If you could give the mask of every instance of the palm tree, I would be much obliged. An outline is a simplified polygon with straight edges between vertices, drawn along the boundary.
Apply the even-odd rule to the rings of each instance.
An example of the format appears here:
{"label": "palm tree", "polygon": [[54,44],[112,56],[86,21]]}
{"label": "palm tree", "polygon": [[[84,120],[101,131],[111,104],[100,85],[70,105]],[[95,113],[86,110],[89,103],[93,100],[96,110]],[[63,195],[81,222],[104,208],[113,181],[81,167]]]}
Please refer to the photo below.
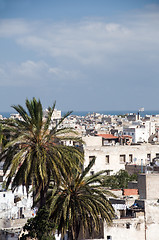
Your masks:
{"label": "palm tree", "polygon": [[9,134],[8,132],[4,130],[3,126],[0,122],[0,153],[1,153],[4,147],[8,141],[7,136],[8,138]]}
{"label": "palm tree", "polygon": [[[40,206],[45,205],[45,197],[51,178],[57,183],[59,184],[62,176],[69,172],[71,168],[77,166],[76,161],[83,161],[83,155],[77,148],[73,147],[63,146],[60,141],[65,139],[65,134],[73,130],[66,128],[58,128],[63,121],[71,112],[67,113],[56,125],[53,129],[49,130],[52,114],[55,108],[55,104],[51,107],[48,108],[48,113],[47,120],[44,121],[41,101],[34,98],[30,102],[27,98],[26,103],[27,111],[20,105],[16,106],[12,106],[21,116],[23,120],[8,120],[2,122],[3,127],[10,130],[12,139],[5,147],[3,151],[0,155],[0,160],[5,162],[4,163],[3,167],[5,175],[8,169],[9,173],[6,184],[7,188],[11,183],[11,188],[12,190],[21,185],[25,185],[28,193],[29,191],[30,184],[32,184],[36,197],[40,195]],[[74,139],[79,140],[78,138],[74,137]],[[72,161],[69,160],[71,156]]]}
{"label": "palm tree", "polygon": [[114,210],[109,201],[107,197],[113,195],[103,187],[103,180],[105,171],[101,171],[95,174],[96,175],[86,176],[95,162],[95,159],[92,160],[82,173],[77,170],[72,169],[71,175],[67,175],[63,181],[61,186],[56,188],[56,190],[53,186],[51,198],[49,196],[48,204],[50,211],[50,217],[53,221],[57,227],[58,233],[59,235],[61,232],[62,239],[68,230],[69,239],[77,240],[80,232],[85,235],[86,231],[92,232],[92,230],[100,231],[101,221],[105,221],[110,222],[114,216]]}

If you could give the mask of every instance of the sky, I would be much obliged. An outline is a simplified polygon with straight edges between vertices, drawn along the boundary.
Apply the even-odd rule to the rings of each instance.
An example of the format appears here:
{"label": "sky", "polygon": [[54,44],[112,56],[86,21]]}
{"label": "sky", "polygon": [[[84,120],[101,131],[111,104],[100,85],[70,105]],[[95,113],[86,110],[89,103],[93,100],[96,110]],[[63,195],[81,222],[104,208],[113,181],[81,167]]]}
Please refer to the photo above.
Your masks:
{"label": "sky", "polygon": [[141,106],[148,110],[159,110],[159,0],[80,0],[13,0],[0,0],[0,112],[5,112],[12,111],[11,106],[19,104],[25,107],[25,101],[28,97],[29,101],[34,97],[41,100],[44,108],[51,106],[56,99],[56,108],[65,111],[71,110],[76,111],[81,111],[138,110]]}

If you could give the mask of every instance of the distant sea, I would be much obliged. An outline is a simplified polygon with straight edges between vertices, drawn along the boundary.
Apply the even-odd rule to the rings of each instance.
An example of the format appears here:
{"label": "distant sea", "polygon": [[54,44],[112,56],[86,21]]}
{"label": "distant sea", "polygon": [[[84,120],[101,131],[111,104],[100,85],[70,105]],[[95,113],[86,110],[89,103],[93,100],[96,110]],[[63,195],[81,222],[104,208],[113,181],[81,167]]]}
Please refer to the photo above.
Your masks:
{"label": "distant sea", "polygon": [[[137,115],[137,111],[127,110],[119,110],[115,111],[73,111],[71,115],[84,116],[86,116],[89,112],[90,114],[93,113],[98,113],[106,115],[124,115],[128,113],[136,113]],[[144,112],[140,112],[140,116],[144,117],[146,115],[159,115],[159,110],[145,110]],[[11,113],[16,113],[14,112],[0,112],[0,114],[4,117],[9,118]],[[68,112],[62,111],[62,116],[66,113]]]}
{"label": "distant sea", "polygon": [[[106,115],[124,115],[128,113],[137,113],[135,114],[139,113],[137,111],[127,110],[118,110],[116,111],[73,111],[71,115],[84,116],[86,116],[89,112],[90,114],[94,113],[98,113]],[[159,110],[147,110],[149,111],[140,112],[140,116],[143,117],[146,115],[159,115]],[[67,112],[62,112],[62,116],[63,115]]]}

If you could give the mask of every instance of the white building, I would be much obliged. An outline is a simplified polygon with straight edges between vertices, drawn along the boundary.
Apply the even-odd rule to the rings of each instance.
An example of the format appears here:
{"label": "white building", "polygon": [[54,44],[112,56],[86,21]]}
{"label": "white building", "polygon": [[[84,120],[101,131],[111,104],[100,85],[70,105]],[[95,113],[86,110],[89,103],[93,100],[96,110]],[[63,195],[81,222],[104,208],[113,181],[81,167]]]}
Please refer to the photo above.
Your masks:
{"label": "white building", "polygon": [[0,194],[0,218],[5,218],[7,219],[12,217],[13,216],[12,214],[14,210],[14,193],[13,195],[12,191],[1,191]]}
{"label": "white building", "polygon": [[132,240],[136,239],[147,240],[159,240],[159,200],[158,202],[159,196],[159,174],[152,174],[145,174],[139,175],[138,183],[139,193],[139,199],[135,200],[135,204],[131,208],[136,213],[131,216],[122,217],[117,219],[114,219],[112,224],[108,226],[105,222],[104,227],[104,240]]}
{"label": "white building", "polygon": [[19,113],[14,113],[10,114],[10,119],[16,120],[14,119],[18,120],[21,120],[22,122],[23,119],[20,115]]}
{"label": "white building", "polygon": [[152,159],[159,156],[159,145],[153,145],[148,143],[137,145],[123,145],[107,146],[103,146],[102,143],[102,137],[98,136],[88,136],[82,138],[85,143],[84,147],[85,161],[85,166],[87,166],[90,161],[94,156],[96,159],[95,163],[91,170],[92,174],[98,171],[103,170],[107,170],[107,173],[112,175],[113,174],[117,172],[121,169],[125,169],[125,165],[129,164],[132,165],[144,165],[149,164]]}
{"label": "white building", "polygon": [[132,141],[133,143],[144,142],[148,142],[149,137],[153,134],[155,134],[155,130],[156,124],[154,121],[147,121],[143,122],[139,121],[137,122],[133,122],[133,124],[128,127],[124,126],[123,129],[123,133],[124,135],[128,135],[132,136]]}
{"label": "white building", "polygon": [[52,121],[55,120],[60,120],[61,118],[61,110],[54,109],[51,119]]}
{"label": "white building", "polygon": [[[54,109],[54,110],[51,117],[51,125],[49,127],[51,130],[55,125],[56,127],[56,123],[57,125],[61,118],[61,111],[56,109]],[[48,114],[48,109],[45,109],[43,112],[44,119],[47,120]]]}
{"label": "white building", "polygon": [[27,197],[27,194],[25,188],[19,187],[18,189],[13,192],[11,190],[5,191],[0,191],[0,219],[14,219],[25,218],[29,218],[32,216],[33,210],[31,209],[32,207],[33,201],[30,193]]}
{"label": "white building", "polygon": [[144,142],[148,142],[148,140],[149,136],[148,131],[146,127],[142,125],[133,125],[127,128],[125,126],[123,129],[123,133],[124,135],[128,135],[132,137],[132,141],[133,143]]}

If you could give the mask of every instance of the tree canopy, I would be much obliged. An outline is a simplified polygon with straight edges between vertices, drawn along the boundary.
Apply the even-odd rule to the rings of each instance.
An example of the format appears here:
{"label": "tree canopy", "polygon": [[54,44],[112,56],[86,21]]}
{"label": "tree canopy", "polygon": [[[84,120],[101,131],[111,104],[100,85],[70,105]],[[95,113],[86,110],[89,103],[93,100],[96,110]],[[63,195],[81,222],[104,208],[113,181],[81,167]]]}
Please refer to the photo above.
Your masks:
{"label": "tree canopy", "polygon": [[53,230],[55,227],[54,223],[49,219],[49,210],[45,207],[43,206],[37,213],[37,214],[34,218],[30,218],[25,225],[23,229],[24,233],[21,235],[20,239],[23,240],[27,240],[28,238],[33,239],[35,238],[39,240],[55,240],[55,237],[53,233]]}
{"label": "tree canopy", "polygon": [[105,171],[101,171],[92,176],[87,176],[96,159],[92,159],[88,166],[85,168],[83,172],[76,170],[72,169],[72,173],[67,175],[60,186],[57,188],[53,188],[51,197],[48,202],[50,210],[50,217],[53,221],[57,227],[58,233],[62,233],[62,238],[68,230],[69,239],[78,239],[78,235],[80,231],[84,234],[86,233],[86,229],[91,234],[93,230],[100,232],[101,220],[104,221],[111,222],[114,215],[114,210],[109,201],[107,197],[113,195],[103,187],[103,180]]}
{"label": "tree canopy", "polygon": [[[27,99],[25,103],[27,110],[26,110],[20,105],[12,107],[21,115],[22,120],[10,120],[2,121],[3,127],[11,132],[11,140],[5,147],[0,155],[0,160],[5,162],[3,166],[4,174],[9,170],[9,174],[7,178],[6,187],[8,187],[11,183],[11,189],[15,190],[16,186],[25,185],[28,193],[31,183],[37,197],[40,193],[41,207],[45,202],[45,197],[51,178],[57,185],[61,180],[62,176],[68,173],[72,167],[76,168],[77,164],[76,165],[77,160],[83,162],[83,153],[76,148],[62,145],[60,140],[64,140],[67,133],[74,132],[72,129],[58,127],[63,121],[70,113],[70,112],[60,119],[60,121],[51,129],[49,128],[51,121],[51,117],[55,108],[55,102],[48,110],[47,120],[44,119],[41,101],[34,98],[30,101]],[[76,136],[74,139],[79,140]],[[65,139],[69,139],[68,135]]]}
{"label": "tree canopy", "polygon": [[115,174],[111,176],[106,176],[104,181],[104,185],[111,188],[112,189],[120,189],[127,188],[128,186],[128,182],[132,181],[137,180],[137,175],[135,174],[129,175],[127,171],[123,170],[121,170]]}

